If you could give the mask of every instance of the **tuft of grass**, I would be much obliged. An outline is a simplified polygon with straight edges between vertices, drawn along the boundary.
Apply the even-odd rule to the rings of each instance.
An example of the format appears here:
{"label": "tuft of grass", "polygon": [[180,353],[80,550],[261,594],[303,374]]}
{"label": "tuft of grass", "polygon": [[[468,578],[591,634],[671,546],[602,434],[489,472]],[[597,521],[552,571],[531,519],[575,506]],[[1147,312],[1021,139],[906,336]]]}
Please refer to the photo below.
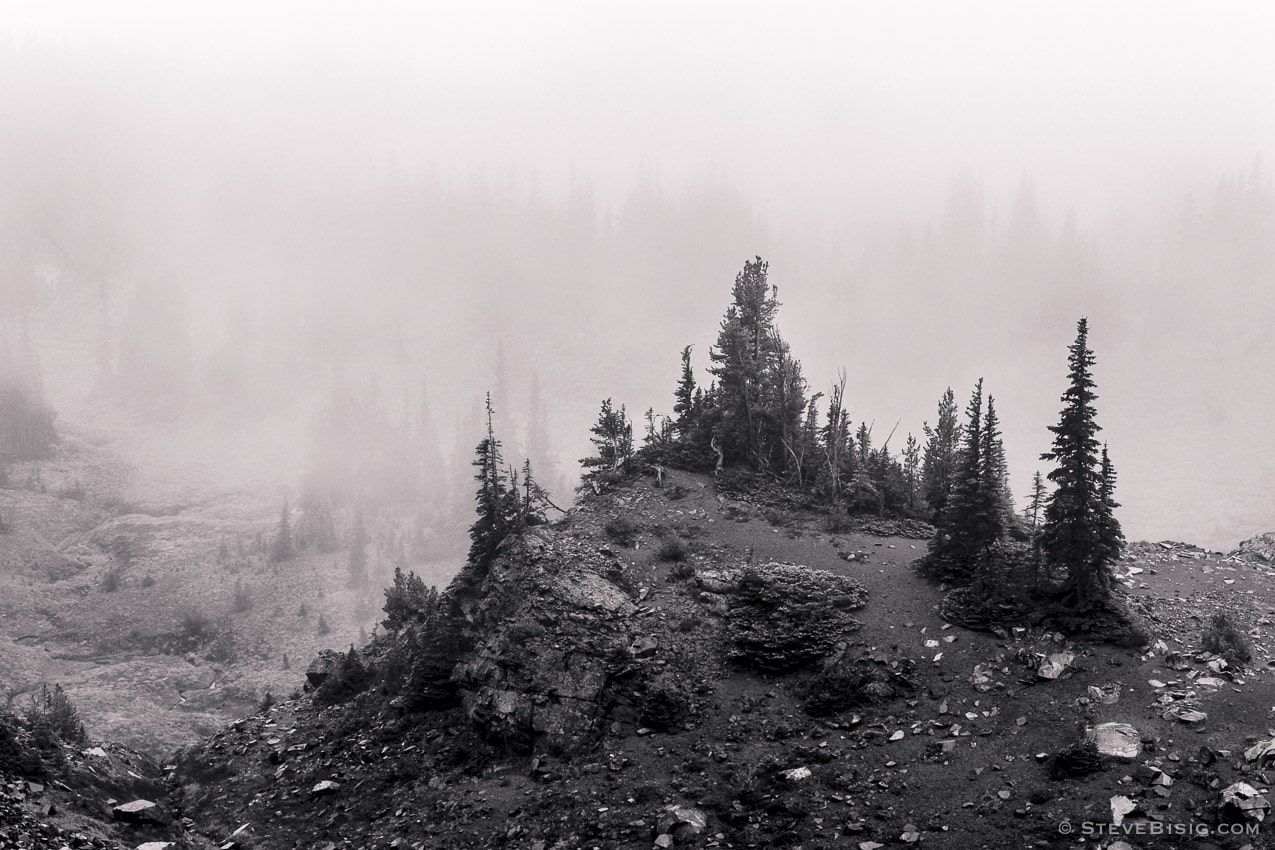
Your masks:
{"label": "tuft of grass", "polygon": [[1202,632],[1201,645],[1204,650],[1222,657],[1232,664],[1243,664],[1249,662],[1252,657],[1251,642],[1226,612],[1219,612],[1214,614]]}

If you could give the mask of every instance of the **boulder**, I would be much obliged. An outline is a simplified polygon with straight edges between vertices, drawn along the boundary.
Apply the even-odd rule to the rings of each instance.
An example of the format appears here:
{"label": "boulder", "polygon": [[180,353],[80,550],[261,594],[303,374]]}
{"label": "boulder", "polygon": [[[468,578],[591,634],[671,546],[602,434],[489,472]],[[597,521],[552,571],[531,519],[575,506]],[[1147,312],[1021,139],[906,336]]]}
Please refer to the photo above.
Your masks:
{"label": "boulder", "polygon": [[115,820],[125,823],[136,824],[164,824],[165,820],[161,815],[157,804],[149,800],[140,799],[116,806],[112,810],[112,815]]}
{"label": "boulder", "polygon": [[1093,741],[1100,755],[1127,760],[1135,760],[1142,751],[1141,735],[1135,727],[1127,723],[1109,722],[1097,725],[1086,732],[1087,739]]}
{"label": "boulder", "polygon": [[1247,761],[1257,761],[1263,766],[1267,763],[1275,760],[1275,737],[1259,742],[1244,752],[1244,756]]}
{"label": "boulder", "polygon": [[1270,810],[1270,803],[1256,788],[1245,782],[1237,782],[1222,790],[1219,808],[1222,815],[1241,818],[1248,821],[1261,823]]}
{"label": "boulder", "polygon": [[333,794],[340,791],[341,787],[340,783],[330,780],[324,780],[317,783],[312,789],[311,793],[316,796]]}

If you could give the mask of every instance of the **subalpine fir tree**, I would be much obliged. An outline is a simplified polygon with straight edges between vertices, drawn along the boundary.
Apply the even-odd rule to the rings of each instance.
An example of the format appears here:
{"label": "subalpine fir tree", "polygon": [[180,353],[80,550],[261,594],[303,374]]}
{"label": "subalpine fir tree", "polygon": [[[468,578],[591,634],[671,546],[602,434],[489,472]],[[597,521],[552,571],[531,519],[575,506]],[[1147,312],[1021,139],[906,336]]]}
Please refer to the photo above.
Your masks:
{"label": "subalpine fir tree", "polygon": [[598,454],[594,457],[582,459],[581,464],[592,471],[589,477],[596,477],[597,472],[619,472],[632,457],[634,451],[633,426],[627,415],[624,404],[616,409],[609,398],[602,402],[598,419],[591,429],[591,440],[597,449]]}
{"label": "subalpine fir tree", "polygon": [[939,401],[937,424],[932,428],[927,424],[923,427],[927,438],[921,465],[921,488],[923,499],[934,517],[939,517],[944,509],[951,489],[952,477],[960,436],[954,393],[949,386]]}
{"label": "subalpine fir tree", "polygon": [[1009,504],[1005,495],[1006,465],[994,400],[990,395],[984,406],[982,378],[976,385],[967,409],[967,423],[963,431],[963,441],[952,476],[951,490],[939,520],[938,530],[931,552],[944,573],[959,578],[974,579],[980,587],[992,576],[994,547],[1005,538],[1009,517]]}
{"label": "subalpine fir tree", "polygon": [[675,415],[674,426],[681,438],[688,438],[695,429],[698,412],[697,403],[698,398],[697,387],[691,362],[692,346],[688,345],[681,351],[681,375],[675,393],[675,403],[673,409]]}
{"label": "subalpine fir tree", "polygon": [[1088,327],[1086,318],[1079,319],[1076,339],[1069,349],[1069,385],[1062,397],[1063,406],[1058,424],[1050,427],[1054,435],[1052,450],[1041,457],[1058,465],[1048,476],[1056,488],[1046,507],[1040,543],[1050,570],[1065,573],[1063,600],[1078,612],[1099,608],[1109,601],[1111,589],[1111,566],[1123,542],[1113,512],[1115,505],[1111,498],[1115,477],[1109,461],[1104,465],[1099,453],[1095,384],[1091,372],[1096,359],[1087,342]]}
{"label": "subalpine fir tree", "polygon": [[471,565],[482,568],[489,564],[507,531],[509,523],[509,480],[503,466],[500,441],[495,436],[491,398],[489,393],[486,399],[487,418],[486,435],[477,446],[475,460],[471,463],[476,470],[474,478],[478,483],[475,499],[477,516],[470,528],[471,545],[468,560]]}
{"label": "subalpine fir tree", "polygon": [[1114,514],[1115,509],[1121,505],[1113,499],[1116,475],[1109,458],[1107,446],[1104,442],[1100,463],[1100,483],[1098,521],[1100,547],[1103,557],[1108,563],[1112,563],[1120,557],[1125,541],[1121,526]]}

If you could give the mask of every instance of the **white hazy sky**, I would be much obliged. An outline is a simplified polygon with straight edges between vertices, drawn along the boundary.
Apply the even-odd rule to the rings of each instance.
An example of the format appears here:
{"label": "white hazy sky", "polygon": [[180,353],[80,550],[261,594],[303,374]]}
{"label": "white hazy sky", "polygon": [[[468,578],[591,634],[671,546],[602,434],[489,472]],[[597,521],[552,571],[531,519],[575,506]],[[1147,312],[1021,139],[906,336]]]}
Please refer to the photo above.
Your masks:
{"label": "white hazy sky", "polygon": [[307,135],[343,137],[340,115],[356,115],[358,132],[375,134],[375,141],[345,139],[342,147],[410,163],[415,155],[453,168],[516,163],[560,186],[572,171],[590,176],[604,199],[644,165],[669,182],[714,169],[741,183],[759,206],[804,225],[827,215],[848,192],[900,199],[940,194],[926,188],[963,169],[985,174],[991,191],[1010,192],[1021,174],[1031,173],[1045,196],[1062,196],[1081,213],[1106,214],[1110,197],[1143,195],[1165,176],[1214,180],[1217,161],[1246,164],[1275,141],[1275,7],[1268,3],[1082,2],[776,3],[366,3],[8,2],[0,23],[21,44],[107,45],[154,60],[177,80],[186,68],[248,111],[265,108],[284,114]]}

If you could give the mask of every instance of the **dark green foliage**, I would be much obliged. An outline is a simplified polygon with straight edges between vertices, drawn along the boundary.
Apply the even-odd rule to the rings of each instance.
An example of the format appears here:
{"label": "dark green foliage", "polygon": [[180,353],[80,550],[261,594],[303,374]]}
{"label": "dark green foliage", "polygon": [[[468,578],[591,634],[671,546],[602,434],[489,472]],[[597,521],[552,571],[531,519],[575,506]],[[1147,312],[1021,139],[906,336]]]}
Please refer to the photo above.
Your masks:
{"label": "dark green foliage", "polygon": [[582,459],[581,464],[590,471],[588,475],[595,478],[600,473],[619,473],[632,457],[634,452],[633,431],[632,423],[628,419],[624,405],[614,409],[611,398],[603,399],[597,420],[591,429],[591,441],[597,449],[597,456]]}
{"label": "dark green foliage", "polygon": [[731,645],[729,658],[739,665],[772,672],[785,672],[798,669],[821,659],[848,633],[857,629],[859,624],[848,613],[864,605],[866,595],[862,588],[847,579],[810,568],[781,564],[770,564],[745,569],[726,619]]}
{"label": "dark green foliage", "polygon": [[844,661],[822,671],[811,679],[805,690],[805,711],[813,717],[829,716],[855,707],[888,701],[914,689],[915,685],[911,677],[914,666],[906,660],[893,666],[868,659],[859,659],[851,662]]}
{"label": "dark green foliage", "polygon": [[757,256],[736,276],[731,302],[723,319],[714,349],[710,352],[716,384],[704,402],[703,423],[711,426],[727,462],[745,462],[757,471],[784,472],[790,465],[806,408],[805,385],[800,366],[781,337],[774,321],[778,308],[777,289],[768,283],[768,264]]}
{"label": "dark green foliage", "polygon": [[362,662],[352,644],[347,653],[333,666],[315,694],[316,705],[325,706],[347,701],[362,692],[371,684],[373,675]]}
{"label": "dark green foliage", "polygon": [[677,535],[672,535],[663,540],[657,552],[658,560],[668,563],[675,563],[685,561],[689,555],[686,545]]}
{"label": "dark green foliage", "polygon": [[42,684],[39,693],[32,696],[26,714],[26,719],[34,730],[47,730],[60,741],[71,744],[84,744],[88,739],[78,711],[60,685],[56,684],[51,688],[46,684]]}
{"label": "dark green foliage", "polygon": [[921,463],[921,489],[923,498],[934,518],[940,517],[947,503],[957,458],[957,449],[960,442],[960,432],[953,390],[949,387],[939,401],[937,425],[932,429],[927,423],[923,428],[927,438]]}
{"label": "dark green foliage", "polygon": [[681,356],[682,372],[675,393],[675,403],[673,409],[675,416],[674,425],[679,435],[684,439],[691,437],[695,430],[700,416],[699,404],[702,400],[702,394],[697,394],[697,387],[691,362],[691,354],[692,346],[688,345],[682,351]]}
{"label": "dark green foliage", "polygon": [[1106,605],[1110,599],[1112,582],[1111,565],[1121,550],[1123,539],[1113,512],[1116,504],[1112,498],[1115,476],[1109,461],[1100,460],[1095,404],[1097,397],[1091,370],[1096,360],[1087,343],[1087,319],[1078,321],[1076,341],[1069,347],[1069,386],[1062,396],[1063,406],[1058,424],[1049,427],[1054,436],[1052,450],[1041,457],[1058,465],[1048,476],[1056,488],[1045,509],[1040,544],[1050,570],[1066,574],[1065,589],[1070,606],[1080,611]]}
{"label": "dark green foliage", "polygon": [[1063,780],[1087,776],[1102,770],[1103,763],[1095,742],[1087,738],[1083,739],[1070,745],[1049,760],[1049,777],[1054,780]]}
{"label": "dark green foliage", "polygon": [[385,601],[383,609],[386,615],[381,625],[389,632],[395,632],[412,622],[422,619],[438,604],[438,592],[432,587],[427,588],[421,579],[411,571],[405,574],[400,567],[396,567],[392,584],[385,589]]}
{"label": "dark green foliage", "polygon": [[1201,633],[1201,647],[1206,651],[1222,657],[1232,664],[1245,664],[1252,660],[1251,641],[1237,626],[1227,612],[1217,612],[1212,617]]}
{"label": "dark green foliage", "polygon": [[456,596],[472,592],[481,583],[500,545],[509,535],[519,533],[527,527],[545,522],[545,512],[548,507],[548,496],[533,477],[529,458],[524,464],[522,481],[514,471],[504,469],[500,442],[494,433],[493,410],[489,393],[487,400],[487,435],[478,445],[473,466],[478,470],[474,476],[479,485],[476,494],[477,516],[469,531],[471,542],[467,564],[455,580]]}
{"label": "dark green foliage", "polygon": [[604,531],[611,540],[624,547],[632,547],[637,541],[638,536],[642,528],[624,515],[617,515],[608,520],[604,526]]}
{"label": "dark green foliage", "polygon": [[654,685],[646,690],[642,697],[639,719],[640,724],[660,732],[672,732],[682,730],[690,714],[690,700],[681,690],[668,686]]}
{"label": "dark green foliage", "polygon": [[29,726],[24,721],[4,710],[0,710],[0,776],[13,776],[36,779],[44,777],[46,771],[45,764],[34,744]]}
{"label": "dark green foliage", "polygon": [[983,592],[999,592],[999,588],[987,586],[996,561],[995,552],[1006,540],[1011,514],[1007,495],[1005,459],[993,397],[988,396],[985,408],[981,380],[977,382],[967,409],[967,423],[963,433],[963,441],[951,479],[951,488],[937,524],[937,532],[931,544],[926,566],[931,573],[962,581],[976,580]]}

